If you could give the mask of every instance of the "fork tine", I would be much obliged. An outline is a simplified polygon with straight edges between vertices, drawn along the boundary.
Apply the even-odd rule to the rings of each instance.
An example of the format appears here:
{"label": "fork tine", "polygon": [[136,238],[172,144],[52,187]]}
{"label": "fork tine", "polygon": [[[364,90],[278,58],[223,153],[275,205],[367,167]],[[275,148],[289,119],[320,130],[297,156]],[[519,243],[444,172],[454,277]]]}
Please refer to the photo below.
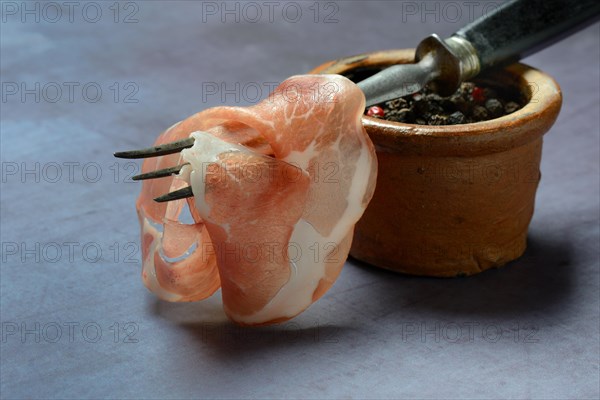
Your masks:
{"label": "fork tine", "polygon": [[159,202],[165,202],[182,199],[184,198],[193,197],[193,193],[191,187],[186,187],[155,198],[154,201]]}
{"label": "fork tine", "polygon": [[133,176],[131,179],[135,181],[141,180],[152,179],[170,176],[170,175],[179,173],[179,172],[185,165],[189,165],[189,163],[184,163],[184,164],[168,168],[162,169],[147,173],[145,173]]}
{"label": "fork tine", "polygon": [[176,153],[186,148],[192,147],[194,143],[194,138],[188,138],[182,140],[143,149],[119,152],[114,153],[114,156],[118,158],[134,159],[159,156]]}

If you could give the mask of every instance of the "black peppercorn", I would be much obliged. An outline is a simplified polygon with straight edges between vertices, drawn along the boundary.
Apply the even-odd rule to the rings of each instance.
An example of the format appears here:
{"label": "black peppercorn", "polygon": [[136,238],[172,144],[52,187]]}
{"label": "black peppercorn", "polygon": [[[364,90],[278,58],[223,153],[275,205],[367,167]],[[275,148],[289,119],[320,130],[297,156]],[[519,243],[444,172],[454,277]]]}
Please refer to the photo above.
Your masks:
{"label": "black peppercorn", "polygon": [[466,123],[466,119],[464,115],[464,114],[459,111],[457,111],[449,115],[447,120],[448,124],[452,125],[457,124],[462,124]]}

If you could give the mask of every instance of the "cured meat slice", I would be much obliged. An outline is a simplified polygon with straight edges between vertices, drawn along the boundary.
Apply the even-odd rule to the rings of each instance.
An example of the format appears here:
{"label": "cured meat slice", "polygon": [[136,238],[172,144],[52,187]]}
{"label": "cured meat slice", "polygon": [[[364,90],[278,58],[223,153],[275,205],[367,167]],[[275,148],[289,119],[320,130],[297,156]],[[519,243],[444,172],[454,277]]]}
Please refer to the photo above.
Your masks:
{"label": "cured meat slice", "polygon": [[[187,184],[176,176],[143,181],[141,193],[136,203],[136,207],[141,228],[142,256],[142,278],[145,286],[163,300],[172,301],[196,301],[209,297],[220,288],[220,283],[215,254],[204,251],[211,242],[203,222],[193,204],[193,199],[179,200],[167,203],[157,203],[152,199],[163,194],[181,188]],[[211,129],[214,134],[246,145],[258,152],[271,153],[268,143],[254,131],[243,125],[230,121]],[[154,145],[172,142],[186,138],[190,133],[201,126],[200,112],[174,125],[158,137]],[[179,164],[179,153],[165,156],[145,159],[141,169],[143,173]],[[184,223],[179,220],[184,207],[188,207],[193,219],[193,223]]]}
{"label": "cured meat slice", "polygon": [[[160,135],[157,144],[194,136],[194,147],[181,151],[181,156],[167,156],[144,162],[143,172],[188,162],[177,177],[162,178],[162,182],[145,185],[138,201],[144,248],[144,280],[147,286],[162,298],[171,301],[199,300],[210,295],[221,285],[225,312],[235,322],[249,325],[275,323],[294,317],[323,295],[335,281],[348,255],[354,226],[364,211],[374,191],[377,165],[374,149],[361,123],[365,102],[364,95],[352,82],[338,75],[307,75],[292,77],[281,84],[267,99],[253,107],[219,107],[206,110],[191,117]],[[188,183],[195,196],[188,202],[195,223],[183,226],[177,219],[184,205],[183,199],[164,205],[149,204],[153,197],[179,188]],[[155,224],[163,224],[162,236]]]}

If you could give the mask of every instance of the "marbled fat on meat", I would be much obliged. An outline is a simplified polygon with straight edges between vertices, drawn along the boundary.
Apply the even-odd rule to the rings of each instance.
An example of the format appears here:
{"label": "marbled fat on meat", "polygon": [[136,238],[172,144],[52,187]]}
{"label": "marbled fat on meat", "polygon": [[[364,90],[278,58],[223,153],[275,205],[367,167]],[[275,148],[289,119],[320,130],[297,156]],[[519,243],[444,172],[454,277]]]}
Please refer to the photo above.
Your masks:
{"label": "marbled fat on meat", "polygon": [[[161,298],[170,301],[194,301],[209,297],[221,286],[225,312],[235,322],[246,325],[276,323],[292,318],[322,296],[335,281],[348,255],[354,227],[372,197],[376,180],[377,166],[374,148],[361,123],[365,102],[363,93],[349,79],[336,75],[305,75],[288,78],[265,100],[252,107],[216,107],[201,112],[173,126],[159,137],[156,144],[182,139],[191,136],[195,138],[194,146],[177,154],[145,160],[142,170],[147,172],[185,162],[190,163],[176,176],[144,182],[137,206],[142,231],[144,284]],[[155,203],[152,198],[187,185],[191,186],[195,198],[166,203]],[[190,224],[179,221],[184,206],[189,206],[194,222]]]}

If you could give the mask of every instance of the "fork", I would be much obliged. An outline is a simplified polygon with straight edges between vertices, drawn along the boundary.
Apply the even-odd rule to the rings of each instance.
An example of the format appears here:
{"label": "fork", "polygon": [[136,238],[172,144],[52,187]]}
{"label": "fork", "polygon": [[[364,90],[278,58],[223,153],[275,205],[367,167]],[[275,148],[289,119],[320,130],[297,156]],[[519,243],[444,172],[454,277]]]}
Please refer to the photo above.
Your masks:
{"label": "fork", "polygon": [[[114,157],[128,159],[135,159],[155,157],[177,153],[186,148],[191,148],[194,144],[194,137],[189,138],[148,148],[114,153]],[[133,176],[132,179],[134,181],[167,177],[179,173],[182,168],[190,163],[183,163],[183,164]],[[153,199],[157,202],[165,202],[193,197],[192,189],[189,186],[166,194]]]}

